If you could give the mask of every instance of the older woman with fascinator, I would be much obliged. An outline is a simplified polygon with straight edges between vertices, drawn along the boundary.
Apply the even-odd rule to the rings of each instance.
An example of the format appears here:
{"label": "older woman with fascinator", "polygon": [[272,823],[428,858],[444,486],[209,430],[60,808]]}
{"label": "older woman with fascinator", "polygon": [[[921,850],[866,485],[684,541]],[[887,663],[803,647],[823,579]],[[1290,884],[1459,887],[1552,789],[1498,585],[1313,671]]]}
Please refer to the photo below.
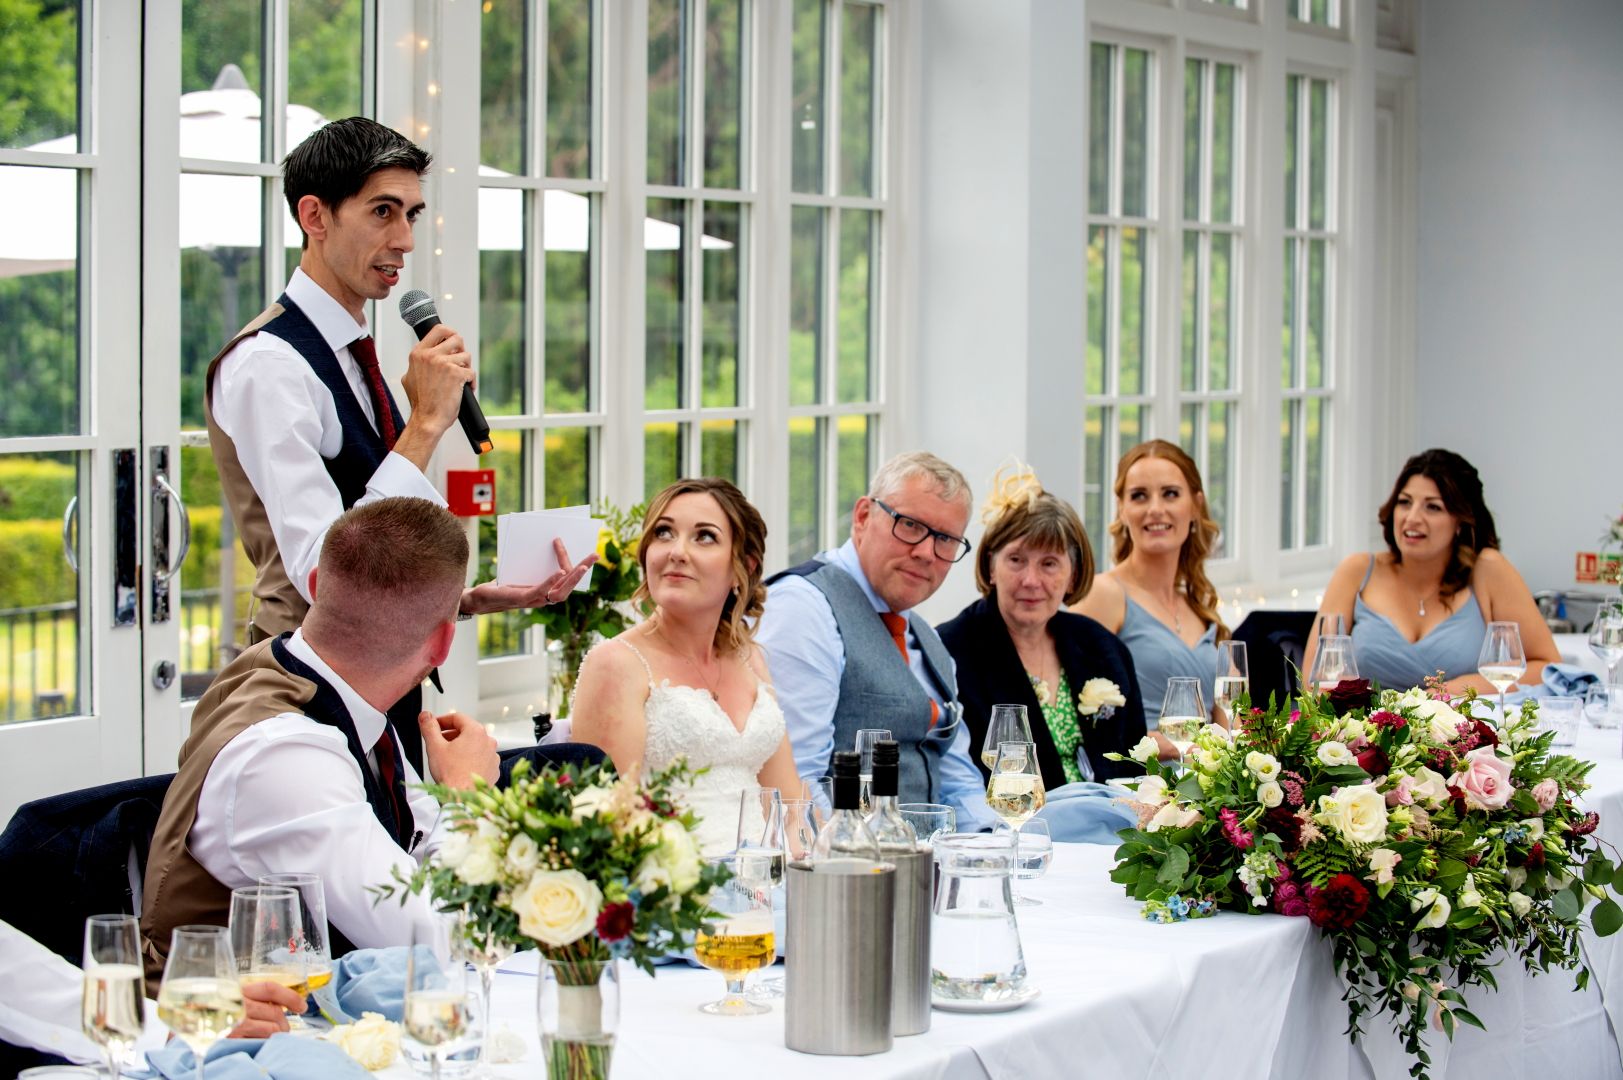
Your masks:
{"label": "older woman with fascinator", "polygon": [[[1484,502],[1483,486],[1476,469],[1458,453],[1433,448],[1408,459],[1378,517],[1388,550],[1350,556],[1337,568],[1325,593],[1320,615],[1341,615],[1350,629],[1360,676],[1389,689],[1416,686],[1440,671],[1453,695],[1470,688],[1493,693],[1488,681],[1475,672],[1488,621],[1517,622],[1527,662],[1522,684],[1539,685],[1545,665],[1560,658],[1552,635],[1523,579],[1499,550],[1494,518]],[[1310,671],[1317,649],[1314,641],[1304,657],[1303,671]]]}
{"label": "older woman with fascinator", "polygon": [[981,516],[986,528],[976,558],[976,583],[983,596],[937,630],[956,663],[959,694],[973,747],[982,745],[993,704],[1025,705],[1046,789],[1141,771],[1103,757],[1108,752],[1126,753],[1145,733],[1144,711],[1130,654],[1111,632],[1094,620],[1062,609],[1086,593],[1093,578],[1094,558],[1078,513],[1067,503],[1043,490],[1033,472],[1021,469],[1005,479],[1000,472]]}
{"label": "older woman with fascinator", "polygon": [[[1200,679],[1203,698],[1217,723],[1223,721],[1213,702],[1218,642],[1229,635],[1217,614],[1217,591],[1205,574],[1204,564],[1220,533],[1209,513],[1198,468],[1186,452],[1173,443],[1158,439],[1136,445],[1120,459],[1114,485],[1118,515],[1108,528],[1114,543],[1114,568],[1096,578],[1089,593],[1071,610],[1091,617],[1116,634],[1132,655],[1149,728],[1156,728],[1169,679],[1176,676]],[[1175,757],[1177,748],[1157,733],[1164,757]]]}

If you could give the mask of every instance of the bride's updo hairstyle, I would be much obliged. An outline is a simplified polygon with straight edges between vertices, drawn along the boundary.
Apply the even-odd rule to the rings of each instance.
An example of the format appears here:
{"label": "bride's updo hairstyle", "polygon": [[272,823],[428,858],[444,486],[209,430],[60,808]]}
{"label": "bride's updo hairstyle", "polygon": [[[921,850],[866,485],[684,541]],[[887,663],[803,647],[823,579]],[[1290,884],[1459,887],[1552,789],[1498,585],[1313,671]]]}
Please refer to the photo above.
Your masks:
{"label": "bride's updo hairstyle", "polygon": [[1485,502],[1483,485],[1477,469],[1460,455],[1447,449],[1433,448],[1412,456],[1404,465],[1387,500],[1377,512],[1384,538],[1395,562],[1401,562],[1402,557],[1395,535],[1394,519],[1397,502],[1405,485],[1414,476],[1422,476],[1436,484],[1446,511],[1457,519],[1457,528],[1448,565],[1445,569],[1440,592],[1445,601],[1468,587],[1478,555],[1483,549],[1500,547],[1494,519]]}
{"label": "bride's updo hairstyle", "polygon": [[642,569],[642,578],[632,599],[633,606],[649,605],[652,599],[647,585],[646,552],[652,541],[654,523],[664,516],[673,499],[686,494],[707,494],[716,501],[727,519],[732,537],[731,559],[733,587],[723,606],[714,641],[718,653],[735,653],[746,649],[753,636],[753,625],[763,611],[767,591],[762,581],[767,528],[759,512],[733,483],[720,477],[699,477],[679,480],[660,491],[648,504],[636,556]]}

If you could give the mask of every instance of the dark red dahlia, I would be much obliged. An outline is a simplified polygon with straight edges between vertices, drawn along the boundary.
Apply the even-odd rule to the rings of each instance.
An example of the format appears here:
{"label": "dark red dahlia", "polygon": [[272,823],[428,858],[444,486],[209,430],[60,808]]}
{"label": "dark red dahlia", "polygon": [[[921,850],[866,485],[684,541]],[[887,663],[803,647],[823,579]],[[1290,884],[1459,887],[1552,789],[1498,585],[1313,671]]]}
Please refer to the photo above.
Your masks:
{"label": "dark red dahlia", "polygon": [[1546,861],[1546,855],[1544,846],[1541,841],[1536,841],[1529,850],[1526,858],[1525,866],[1531,869],[1535,869],[1543,867]]}
{"label": "dark red dahlia", "polygon": [[1373,743],[1368,743],[1354,755],[1360,767],[1373,778],[1386,774],[1390,768],[1390,762],[1386,753],[1377,745]]}
{"label": "dark red dahlia", "polygon": [[1379,710],[1369,716],[1368,721],[1378,728],[1401,728],[1407,726],[1407,720],[1400,714],[1386,710]]}
{"label": "dark red dahlia", "polygon": [[1341,680],[1326,692],[1330,705],[1338,717],[1358,709],[1367,709],[1372,702],[1374,694],[1370,681],[1366,679]]}
{"label": "dark red dahlia", "polygon": [[1303,822],[1294,812],[1283,806],[1265,809],[1260,822],[1259,831],[1265,833],[1271,833],[1278,838],[1285,852],[1292,853],[1300,849],[1300,835]]}
{"label": "dark red dahlia", "polygon": [[600,912],[596,924],[597,933],[604,942],[618,941],[629,935],[634,927],[635,919],[635,906],[628,902],[607,904]]}
{"label": "dark red dahlia", "polygon": [[1477,740],[1477,745],[1497,746],[1499,742],[1497,734],[1491,725],[1479,719],[1472,718],[1467,721]]}
{"label": "dark red dahlia", "polygon": [[1329,931],[1343,931],[1352,927],[1368,911],[1370,896],[1368,889],[1352,874],[1342,873],[1334,876],[1321,888],[1312,894],[1308,902],[1308,915],[1313,924]]}

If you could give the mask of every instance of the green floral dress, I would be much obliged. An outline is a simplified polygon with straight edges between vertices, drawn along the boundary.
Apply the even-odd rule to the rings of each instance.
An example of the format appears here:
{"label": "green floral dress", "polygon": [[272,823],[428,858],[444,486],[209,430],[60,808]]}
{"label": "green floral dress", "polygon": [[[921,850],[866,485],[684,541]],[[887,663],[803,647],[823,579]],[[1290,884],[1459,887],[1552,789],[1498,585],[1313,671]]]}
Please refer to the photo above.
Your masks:
{"label": "green floral dress", "polygon": [[1073,783],[1086,779],[1077,761],[1077,750],[1082,741],[1075,699],[1062,669],[1059,678],[1055,700],[1043,702],[1043,693],[1039,688],[1038,693],[1042,713],[1061,760],[1067,781]]}

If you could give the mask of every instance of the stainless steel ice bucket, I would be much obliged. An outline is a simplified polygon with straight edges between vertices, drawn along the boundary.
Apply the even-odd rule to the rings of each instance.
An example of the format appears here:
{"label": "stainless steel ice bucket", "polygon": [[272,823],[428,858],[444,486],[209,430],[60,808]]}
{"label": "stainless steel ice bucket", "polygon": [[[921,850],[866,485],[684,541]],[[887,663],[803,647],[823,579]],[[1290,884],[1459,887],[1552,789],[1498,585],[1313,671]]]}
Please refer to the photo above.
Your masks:
{"label": "stainless steel ice bucket", "polygon": [[899,1037],[928,1032],[931,1020],[931,988],[930,939],[934,870],[933,852],[928,845],[921,844],[918,850],[910,854],[885,853],[884,858],[896,865],[894,900],[894,954],[892,1000],[892,1035]]}
{"label": "stainless steel ice bucket", "polygon": [[854,859],[835,859],[814,863],[795,861],[788,866],[785,1025],[785,1046],[799,1052],[827,1055],[863,1055],[885,1052],[892,1048],[893,964],[897,867],[893,864]]}

